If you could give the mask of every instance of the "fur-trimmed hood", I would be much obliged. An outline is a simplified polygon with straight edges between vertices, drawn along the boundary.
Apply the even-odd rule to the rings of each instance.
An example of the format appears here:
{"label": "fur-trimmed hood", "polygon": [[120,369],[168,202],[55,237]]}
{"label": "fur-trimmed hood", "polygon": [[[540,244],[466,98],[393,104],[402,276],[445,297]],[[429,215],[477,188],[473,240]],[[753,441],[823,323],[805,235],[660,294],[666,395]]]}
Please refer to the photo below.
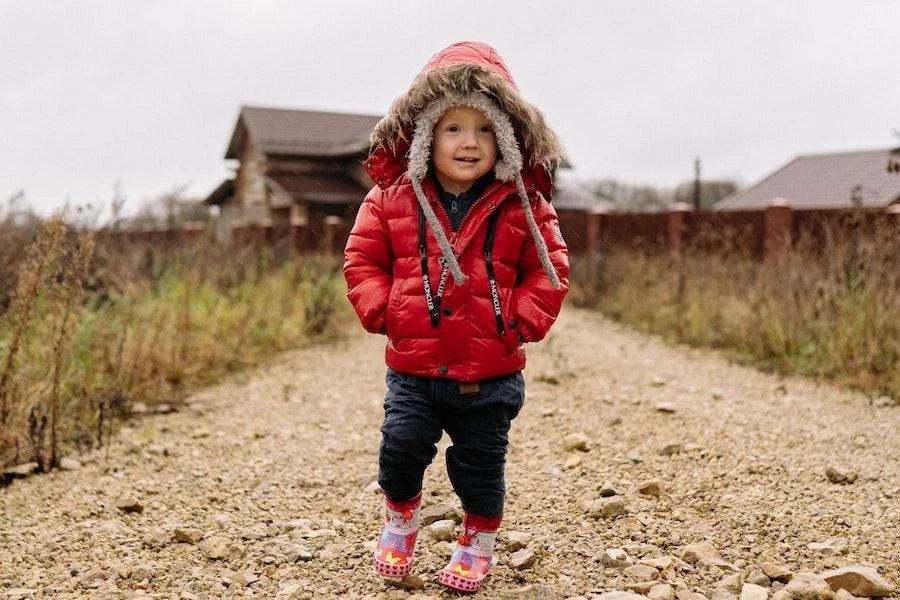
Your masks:
{"label": "fur-trimmed hood", "polygon": [[[497,180],[514,182],[541,261],[553,286],[560,287],[560,280],[551,263],[546,245],[538,229],[530,202],[542,197],[549,201],[552,193],[552,173],[561,160],[562,151],[557,137],[547,123],[541,111],[523,99],[506,65],[493,48],[481,42],[459,42],[448,47],[432,57],[404,94],[393,102],[387,114],[376,126],[370,137],[371,151],[363,165],[378,187],[387,188],[406,173],[412,186],[422,211],[437,240],[446,264],[457,283],[465,279],[448,239],[422,188],[422,183],[430,169],[433,128],[444,112],[453,106],[466,105],[479,110],[493,125],[497,141],[498,157],[493,169]],[[541,193],[532,195],[529,190]]]}
{"label": "fur-trimmed hood", "polygon": [[460,42],[451,45],[433,56],[414,80],[406,92],[394,100],[387,114],[376,126],[370,137],[370,143],[373,149],[383,145],[396,153],[397,147],[408,144],[416,121],[424,109],[438,99],[450,95],[467,95],[473,92],[480,92],[491,98],[510,117],[520,144],[526,168],[540,165],[552,173],[562,159],[562,149],[558,139],[540,110],[523,99],[513,78],[503,60],[491,46],[478,42]]}

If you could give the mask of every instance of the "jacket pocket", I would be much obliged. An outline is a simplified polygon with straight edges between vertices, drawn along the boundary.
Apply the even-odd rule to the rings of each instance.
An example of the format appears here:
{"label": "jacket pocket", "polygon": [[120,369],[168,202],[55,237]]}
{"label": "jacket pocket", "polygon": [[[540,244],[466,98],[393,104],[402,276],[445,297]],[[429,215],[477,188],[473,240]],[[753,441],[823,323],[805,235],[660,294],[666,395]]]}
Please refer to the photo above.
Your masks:
{"label": "jacket pocket", "polygon": [[408,280],[404,278],[399,280],[395,279],[390,292],[388,304],[385,315],[385,334],[392,340],[396,340],[396,328],[401,298]]}

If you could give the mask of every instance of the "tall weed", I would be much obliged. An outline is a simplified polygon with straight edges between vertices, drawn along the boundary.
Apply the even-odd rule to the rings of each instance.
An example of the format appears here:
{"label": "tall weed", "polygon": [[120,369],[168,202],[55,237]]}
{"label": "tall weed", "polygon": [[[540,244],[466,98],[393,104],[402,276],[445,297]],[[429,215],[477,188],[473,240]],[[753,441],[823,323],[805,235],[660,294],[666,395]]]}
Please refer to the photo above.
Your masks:
{"label": "tall weed", "polygon": [[827,227],[818,235],[801,235],[792,249],[763,263],[748,257],[687,250],[680,256],[618,252],[594,258],[582,256],[573,258],[574,302],[600,309],[610,316],[673,341],[724,349],[761,368],[814,376],[871,393],[900,398],[900,276],[900,228],[897,223],[882,222],[862,228]]}

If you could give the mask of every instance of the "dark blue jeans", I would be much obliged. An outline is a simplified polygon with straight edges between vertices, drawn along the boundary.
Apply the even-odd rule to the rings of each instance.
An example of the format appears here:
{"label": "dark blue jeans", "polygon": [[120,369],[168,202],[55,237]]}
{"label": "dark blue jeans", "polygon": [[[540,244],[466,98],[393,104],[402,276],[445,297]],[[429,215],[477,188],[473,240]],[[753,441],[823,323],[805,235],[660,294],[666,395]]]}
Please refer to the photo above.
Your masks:
{"label": "dark blue jeans", "polygon": [[385,400],[379,463],[379,483],[389,499],[400,502],[413,498],[421,491],[425,470],[437,454],[436,445],[445,430],[453,443],[446,451],[447,471],[454,490],[461,499],[463,508],[468,513],[492,518],[502,514],[505,494],[504,472],[510,426],[524,403],[524,379],[521,372],[480,381],[477,391],[460,390],[460,383],[454,380],[403,375],[388,368],[386,379],[388,390]]}

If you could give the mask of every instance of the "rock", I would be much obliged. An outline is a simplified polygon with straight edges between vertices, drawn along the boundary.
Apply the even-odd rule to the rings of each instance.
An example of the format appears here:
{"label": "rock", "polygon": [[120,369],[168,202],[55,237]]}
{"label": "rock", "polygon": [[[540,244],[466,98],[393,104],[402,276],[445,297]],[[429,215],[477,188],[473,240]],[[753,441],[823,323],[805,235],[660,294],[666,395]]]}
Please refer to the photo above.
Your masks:
{"label": "rock", "polygon": [[763,562],[761,566],[762,571],[769,579],[783,583],[787,582],[793,577],[793,572],[788,568],[782,565],[772,562]]}
{"label": "rock", "polygon": [[304,562],[312,560],[313,556],[312,552],[304,545],[296,544],[286,546],[283,551],[287,560],[289,563]]}
{"label": "rock", "polygon": [[857,480],[858,476],[857,472],[837,466],[831,466],[826,469],[826,476],[831,483],[838,484],[852,484]]}
{"label": "rock", "polygon": [[548,587],[543,585],[532,585],[524,588],[502,592],[501,591],[500,600],[562,600],[562,597]]}
{"label": "rock", "polygon": [[643,463],[643,458],[641,453],[637,450],[633,450],[628,452],[626,456],[627,460],[635,464]]}
{"label": "rock", "polygon": [[586,505],[586,509],[590,517],[597,518],[612,518],[627,513],[624,501],[617,496],[606,498],[601,498],[597,500],[589,501]]}
{"label": "rock", "polygon": [[667,381],[663,378],[659,376],[653,376],[650,383],[652,387],[661,387],[665,385]]}
{"label": "rock", "polygon": [[509,558],[509,566],[516,570],[522,570],[531,568],[535,563],[537,559],[537,555],[532,551],[526,548],[515,552]]}
{"label": "rock", "polygon": [[849,549],[849,539],[842,537],[830,539],[824,542],[816,543],[815,542],[807,544],[807,548],[827,556],[833,556],[847,553]]}
{"label": "rock", "polygon": [[745,583],[741,589],[739,600],[767,600],[769,596],[769,592],[767,588],[751,583]]}
{"label": "rock", "polygon": [[795,574],[783,589],[787,594],[784,598],[796,600],[833,600],[833,592],[829,585],[825,580],[813,573],[805,572],[800,572]]}
{"label": "rock", "polygon": [[137,513],[139,514],[143,512],[144,508],[137,499],[130,496],[122,496],[116,503],[116,507],[121,511],[125,513]]}
{"label": "rock", "polygon": [[647,597],[651,600],[675,600],[675,592],[673,587],[668,584],[654,584],[647,593]]}
{"label": "rock", "polygon": [[625,568],[623,572],[626,576],[639,581],[647,581],[657,579],[659,573],[655,568],[642,564],[638,564]]}
{"label": "rock", "polygon": [[80,461],[74,458],[67,457],[63,457],[60,461],[59,468],[66,471],[72,471],[80,469],[82,465]]}
{"label": "rock", "polygon": [[624,550],[616,548],[610,548],[605,550],[601,556],[601,562],[604,567],[613,568],[623,568],[631,566],[633,564],[632,560]]}
{"label": "rock", "polygon": [[435,540],[440,541],[452,541],[456,539],[456,522],[450,519],[442,519],[444,520],[435,521],[423,529]]}
{"label": "rock", "polygon": [[367,493],[375,493],[382,492],[382,489],[380,485],[377,480],[373,480],[364,487],[364,491]]}
{"label": "rock", "polygon": [[153,575],[151,571],[148,567],[142,565],[136,567],[131,570],[130,577],[133,580],[137,581],[148,580],[152,579]]}
{"label": "rock", "polygon": [[154,528],[144,536],[142,540],[144,545],[149,548],[154,549],[159,548],[169,543],[173,539],[170,533],[159,528]]}
{"label": "rock", "polygon": [[665,488],[666,490],[666,484],[662,480],[655,479],[642,482],[637,489],[640,494],[659,498],[666,495]]}
{"label": "rock", "polygon": [[421,590],[425,588],[425,584],[421,577],[413,574],[414,575],[408,575],[399,579],[386,579],[387,582],[394,587],[404,590],[410,591],[417,590]]}
{"label": "rock", "polygon": [[824,572],[818,575],[829,584],[831,589],[835,591],[843,589],[857,596],[880,597],[892,595],[897,589],[873,568],[861,566],[849,566]]}
{"label": "rock", "polygon": [[619,493],[610,481],[604,481],[599,490],[600,497],[610,497],[618,495]]}
{"label": "rock", "polygon": [[660,455],[670,456],[678,454],[683,450],[683,444],[679,443],[668,443],[659,450]]}
{"label": "rock", "polygon": [[716,549],[710,542],[701,542],[686,545],[680,554],[680,559],[692,565],[701,560],[723,560]]}
{"label": "rock", "polygon": [[594,597],[594,600],[646,600],[646,597],[639,594],[621,591],[614,591],[610,592],[606,592]]}
{"label": "rock", "polygon": [[650,566],[658,570],[662,571],[669,568],[673,563],[673,559],[670,557],[656,557],[652,558],[643,558],[638,563]]}
{"label": "rock", "polygon": [[523,548],[529,544],[533,537],[531,533],[518,531],[510,531],[502,535],[505,541],[507,551],[514,552]]}
{"label": "rock", "polygon": [[590,438],[582,433],[572,433],[565,436],[563,444],[566,451],[579,451],[586,452],[590,450]]}
{"label": "rock", "polygon": [[711,600],[738,600],[738,595],[730,590],[723,587],[717,587],[712,590],[711,595]]}
{"label": "rock", "polygon": [[222,559],[235,560],[242,558],[245,552],[245,550],[243,546],[223,536],[213,536],[203,540],[199,545],[201,549],[207,557],[213,560],[218,560]]}
{"label": "rock", "polygon": [[750,572],[747,577],[746,581],[753,584],[768,588],[771,584],[771,579],[761,570],[756,569]]}
{"label": "rock", "polygon": [[673,403],[667,402],[661,402],[656,405],[656,411],[667,414],[671,414],[676,412],[676,409]]}
{"label": "rock", "polygon": [[719,400],[723,399],[724,395],[723,391],[719,388],[712,388],[711,387],[710,392],[711,397],[715,400]]}
{"label": "rock", "polygon": [[731,593],[736,595],[740,593],[742,586],[741,578],[739,574],[731,574],[720,581],[717,587],[724,589]]}
{"label": "rock", "polygon": [[423,525],[428,525],[440,520],[451,519],[457,523],[461,523],[461,516],[459,512],[454,506],[444,503],[439,503],[423,508],[420,513],[420,518]]}
{"label": "rock", "polygon": [[195,528],[176,528],[173,532],[173,537],[176,542],[195,544],[202,540],[204,536],[203,531]]}
{"label": "rock", "polygon": [[251,585],[260,580],[254,573],[247,571],[239,571],[231,577],[231,582],[237,586],[242,588]]}

